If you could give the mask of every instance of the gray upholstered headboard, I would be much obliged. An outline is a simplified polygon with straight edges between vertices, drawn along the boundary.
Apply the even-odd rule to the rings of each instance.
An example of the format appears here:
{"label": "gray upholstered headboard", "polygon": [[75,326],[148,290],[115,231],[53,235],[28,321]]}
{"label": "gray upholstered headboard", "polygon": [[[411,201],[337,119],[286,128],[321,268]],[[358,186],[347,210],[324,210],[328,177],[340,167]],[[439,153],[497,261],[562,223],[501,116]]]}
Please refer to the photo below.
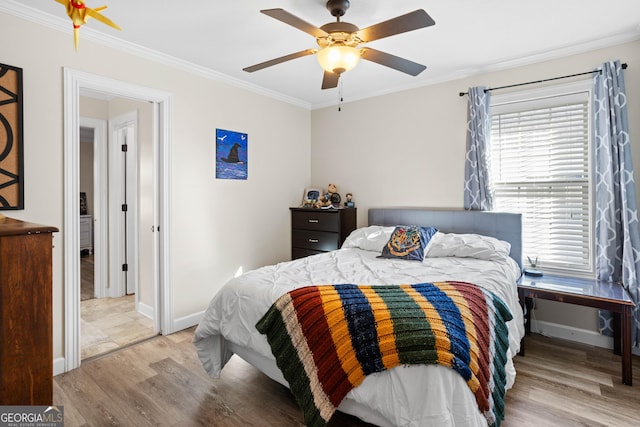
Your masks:
{"label": "gray upholstered headboard", "polygon": [[446,233],[469,233],[480,234],[497,238],[511,244],[510,256],[515,260],[522,269],[522,225],[521,214],[476,211],[418,208],[370,208],[368,212],[368,224],[388,226],[405,225],[433,226]]}

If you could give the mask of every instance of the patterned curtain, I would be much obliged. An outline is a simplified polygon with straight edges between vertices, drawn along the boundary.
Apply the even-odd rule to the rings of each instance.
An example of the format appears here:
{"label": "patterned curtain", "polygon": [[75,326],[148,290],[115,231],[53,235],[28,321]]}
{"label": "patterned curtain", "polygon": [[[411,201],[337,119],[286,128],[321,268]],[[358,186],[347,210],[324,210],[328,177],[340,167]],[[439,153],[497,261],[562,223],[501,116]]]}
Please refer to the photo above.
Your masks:
{"label": "patterned curtain", "polygon": [[475,87],[469,89],[468,98],[468,120],[466,144],[466,153],[464,187],[464,208],[468,210],[491,210],[493,206],[493,195],[490,183],[489,152],[488,144],[490,124],[489,117],[490,93],[485,91],[486,87]]}
{"label": "patterned curtain", "polygon": [[[595,141],[596,201],[596,271],[598,279],[623,283],[636,304],[640,301],[638,274],[640,270],[640,236],[638,222],[636,195],[631,153],[631,145],[628,125],[627,102],[623,72],[620,61],[610,61],[603,64],[601,71],[594,76],[593,101]],[[636,305],[632,331],[633,353],[640,352],[640,321]],[[600,330],[607,335],[612,335],[611,312],[601,311],[600,316]]]}

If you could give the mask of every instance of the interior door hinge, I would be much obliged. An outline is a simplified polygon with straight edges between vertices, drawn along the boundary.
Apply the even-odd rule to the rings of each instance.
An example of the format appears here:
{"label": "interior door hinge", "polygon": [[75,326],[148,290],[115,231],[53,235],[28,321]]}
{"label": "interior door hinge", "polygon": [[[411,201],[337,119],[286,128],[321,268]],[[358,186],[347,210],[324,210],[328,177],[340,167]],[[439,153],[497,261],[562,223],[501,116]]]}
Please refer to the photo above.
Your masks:
{"label": "interior door hinge", "polygon": [[122,270],[123,272],[127,272],[128,270],[128,263],[127,265],[126,263],[122,265]]}
{"label": "interior door hinge", "polygon": [[128,205],[126,204],[122,204],[122,207],[121,208],[123,212],[127,212],[128,210]]}
{"label": "interior door hinge", "polygon": [[127,144],[123,144],[121,147],[123,152],[127,152],[128,150],[128,146]]}

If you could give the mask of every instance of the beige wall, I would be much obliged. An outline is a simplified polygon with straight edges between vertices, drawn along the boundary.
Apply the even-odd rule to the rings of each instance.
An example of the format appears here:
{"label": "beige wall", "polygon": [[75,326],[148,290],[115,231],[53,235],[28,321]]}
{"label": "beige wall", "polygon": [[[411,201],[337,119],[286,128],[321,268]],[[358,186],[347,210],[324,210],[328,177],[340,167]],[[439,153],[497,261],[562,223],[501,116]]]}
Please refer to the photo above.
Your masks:
{"label": "beige wall", "polygon": [[[629,117],[636,169],[636,182],[640,183],[640,41],[505,71],[484,74],[461,80],[448,82],[357,102],[343,104],[341,112],[335,107],[312,111],[312,125],[311,178],[312,184],[325,187],[329,182],[337,184],[340,193],[352,192],[358,211],[358,226],[367,224],[367,211],[369,207],[400,206],[462,207],[465,151],[466,111],[467,98],[457,94],[474,86],[494,87],[582,72],[594,69],[606,60],[619,59],[629,65],[625,75],[629,106]],[[537,319],[587,329],[596,330],[596,313],[589,309],[540,301],[536,313]]]}
{"label": "beige wall", "polygon": [[[23,68],[24,88],[25,210],[10,213],[12,217],[55,226],[62,230],[54,237],[54,358],[64,357],[63,340],[64,325],[63,226],[63,68],[67,67],[171,93],[173,102],[171,158],[171,195],[172,275],[174,320],[189,316],[204,310],[214,293],[242,266],[245,270],[287,259],[290,253],[289,214],[288,207],[298,203],[302,188],[308,186],[310,173],[310,112],[306,109],[269,98],[220,82],[146,60],[82,39],[79,52],[74,52],[71,32],[56,31],[0,12],[0,39],[13,41],[0,44],[2,62]],[[215,180],[215,131],[216,127],[248,133],[248,181]]]}

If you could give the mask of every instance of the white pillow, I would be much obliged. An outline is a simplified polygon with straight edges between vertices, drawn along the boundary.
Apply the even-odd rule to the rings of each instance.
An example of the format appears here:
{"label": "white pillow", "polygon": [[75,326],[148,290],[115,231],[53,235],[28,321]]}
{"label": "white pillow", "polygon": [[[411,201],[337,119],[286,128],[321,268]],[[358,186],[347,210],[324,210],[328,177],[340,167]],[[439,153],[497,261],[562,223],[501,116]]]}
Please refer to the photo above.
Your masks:
{"label": "white pillow", "polygon": [[434,235],[428,248],[425,254],[425,258],[452,257],[474,258],[484,260],[496,260],[503,259],[509,256],[510,250],[510,243],[488,236],[473,234],[466,234],[444,233],[439,232]]}
{"label": "white pillow", "polygon": [[377,252],[381,252],[396,227],[374,226],[369,226],[356,229],[347,237],[342,246],[342,248],[359,248],[365,250]]}

